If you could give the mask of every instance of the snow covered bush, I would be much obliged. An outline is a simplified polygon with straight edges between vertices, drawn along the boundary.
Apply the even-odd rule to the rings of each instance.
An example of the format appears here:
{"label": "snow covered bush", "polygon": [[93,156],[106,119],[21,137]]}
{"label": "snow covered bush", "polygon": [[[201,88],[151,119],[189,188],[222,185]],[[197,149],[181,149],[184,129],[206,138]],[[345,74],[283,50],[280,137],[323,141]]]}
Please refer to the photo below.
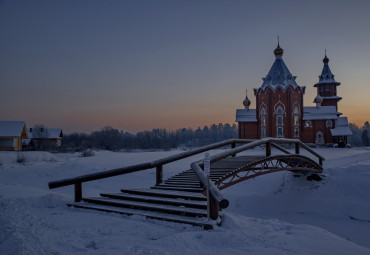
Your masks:
{"label": "snow covered bush", "polygon": [[27,158],[25,154],[21,152],[18,152],[16,158],[16,162],[18,163],[22,163],[22,164],[26,162],[27,160]]}
{"label": "snow covered bush", "polygon": [[81,157],[88,157],[95,156],[95,152],[91,149],[87,149],[85,150],[81,153]]}

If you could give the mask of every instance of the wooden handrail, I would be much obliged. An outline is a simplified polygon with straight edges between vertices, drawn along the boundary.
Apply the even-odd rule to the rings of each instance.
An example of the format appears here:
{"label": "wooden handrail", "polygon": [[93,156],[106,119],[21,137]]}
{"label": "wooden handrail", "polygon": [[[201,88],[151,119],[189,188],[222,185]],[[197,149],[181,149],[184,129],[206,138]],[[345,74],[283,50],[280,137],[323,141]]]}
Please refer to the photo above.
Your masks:
{"label": "wooden handrail", "polygon": [[83,175],[71,178],[68,178],[56,181],[49,182],[49,188],[52,189],[76,184],[100,179],[107,178],[139,171],[150,169],[161,166],[182,159],[204,152],[210,150],[215,149],[232,144],[239,143],[248,143],[254,141],[249,139],[231,139],[224,141],[220,142],[209,145],[193,150],[181,153],[161,159],[150,162],[109,170],[91,174]]}
{"label": "wooden handrail", "polygon": [[[73,178],[69,178],[57,181],[49,182],[49,188],[51,189],[71,185],[75,185],[75,200],[80,201],[82,197],[82,183],[95,180],[121,175],[153,168],[157,168],[157,185],[158,183],[158,178],[162,178],[163,165],[182,159],[210,150],[219,148],[224,146],[231,145],[232,149],[215,155],[210,158],[211,163],[212,163],[230,156],[234,156],[238,153],[265,144],[266,146],[266,156],[271,156],[271,146],[272,146],[288,154],[291,153],[277,144],[282,143],[292,143],[296,144],[296,152],[299,152],[299,145],[318,158],[321,167],[324,158],[299,140],[297,139],[271,138],[265,138],[260,140],[242,139],[232,139],[212,144],[190,151],[185,152],[154,161],[110,170],[96,173],[78,176]],[[210,194],[220,208],[226,208],[229,204],[228,200],[224,198],[219,189],[215,186],[213,182],[210,182],[209,187]],[[191,164],[191,167],[198,177],[201,183],[206,188],[208,184],[207,178],[202,169],[203,161],[198,161]],[[246,144],[236,147],[237,143],[241,144],[246,143]]]}
{"label": "wooden handrail", "polygon": [[[274,147],[282,151],[287,154],[292,154],[276,143],[293,143],[301,146],[311,153],[319,158],[319,165],[322,166],[323,157],[315,152],[299,140],[295,139],[271,138],[265,138],[260,140],[256,140],[247,144],[228,150],[228,151],[217,154],[210,157],[210,162],[213,163],[220,160],[231,156],[235,156],[236,154],[246,150],[251,149],[264,144],[270,144]],[[213,182],[209,182],[208,181],[207,177],[202,168],[203,166],[203,160],[199,160],[199,161],[192,163],[191,167],[198,177],[202,185],[205,187],[209,184],[208,188],[210,193],[211,198],[208,198],[216,201],[218,206],[224,209],[229,205],[229,201],[223,197],[222,193],[216,186]],[[218,209],[214,208],[210,210],[213,211],[214,218],[216,218]],[[270,156],[269,154],[265,156]]]}

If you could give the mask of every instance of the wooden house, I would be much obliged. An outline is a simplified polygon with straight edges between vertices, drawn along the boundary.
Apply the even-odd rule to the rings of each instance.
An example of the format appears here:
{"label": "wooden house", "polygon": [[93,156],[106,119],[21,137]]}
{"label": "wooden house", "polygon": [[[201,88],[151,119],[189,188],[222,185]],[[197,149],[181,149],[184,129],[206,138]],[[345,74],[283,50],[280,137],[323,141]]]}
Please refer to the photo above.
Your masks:
{"label": "wooden house", "polygon": [[13,150],[15,151],[22,150],[22,140],[28,138],[28,134],[26,125],[24,121],[0,121],[0,150]]}
{"label": "wooden house", "polygon": [[28,145],[28,148],[41,149],[51,149],[60,148],[62,143],[63,134],[62,129],[58,128],[42,128],[38,127],[40,128],[29,128],[28,131],[29,135],[29,139],[24,139],[24,144]]}

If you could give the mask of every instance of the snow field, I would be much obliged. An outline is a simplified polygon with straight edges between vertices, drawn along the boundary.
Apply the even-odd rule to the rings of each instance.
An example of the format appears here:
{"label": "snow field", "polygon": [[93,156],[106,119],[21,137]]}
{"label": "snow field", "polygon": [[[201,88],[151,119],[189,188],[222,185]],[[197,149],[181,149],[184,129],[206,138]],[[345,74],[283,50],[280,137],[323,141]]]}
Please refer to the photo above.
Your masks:
{"label": "snow field", "polygon": [[[82,158],[77,154],[53,154],[42,152],[24,152],[27,158],[25,164],[16,163],[16,152],[0,152],[0,248],[1,254],[198,254],[370,254],[370,169],[370,150],[366,148],[354,148],[352,149],[320,149],[316,150],[327,159],[324,163],[326,176],[322,182],[309,182],[303,177],[296,178],[289,172],[281,172],[267,175],[243,182],[222,191],[230,202],[230,206],[223,211],[223,225],[211,231],[205,231],[199,228],[181,224],[146,219],[138,216],[126,216],[66,207],[66,203],[73,200],[73,186],[50,190],[46,184],[50,181],[146,162],[179,153],[181,151],[137,152],[118,152],[98,151],[94,157]],[[82,184],[84,196],[96,196],[101,192],[118,192],[120,188],[139,188],[153,186],[155,179],[155,169]],[[164,166],[165,178],[188,168],[191,162],[201,159],[203,154]],[[258,148],[250,152],[257,155],[264,152]],[[212,151],[212,155],[222,150]]]}

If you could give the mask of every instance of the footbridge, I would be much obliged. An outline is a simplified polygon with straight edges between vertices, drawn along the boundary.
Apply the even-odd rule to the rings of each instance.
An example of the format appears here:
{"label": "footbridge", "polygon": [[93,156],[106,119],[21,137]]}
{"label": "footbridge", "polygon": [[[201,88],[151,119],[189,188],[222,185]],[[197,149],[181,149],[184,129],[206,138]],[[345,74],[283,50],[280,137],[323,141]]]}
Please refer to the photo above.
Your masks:
{"label": "footbridge", "polygon": [[[233,139],[213,144],[154,161],[96,173],[50,182],[48,187],[52,189],[72,185],[74,186],[74,202],[68,203],[68,206],[129,215],[141,215],[148,218],[171,221],[201,226],[207,229],[211,228],[216,224],[221,224],[220,210],[228,208],[229,202],[221,191],[226,188],[251,178],[280,171],[304,171],[318,173],[323,172],[323,162],[324,158],[299,140],[295,139],[271,138],[266,138],[259,140]],[[101,193],[99,197],[84,197],[82,191],[82,183],[146,170],[156,168],[156,176],[155,185],[149,188],[135,189],[122,189],[117,193]],[[173,162],[218,148],[226,148],[224,151],[210,157],[210,171],[208,175],[204,172],[204,160],[193,162],[189,168],[163,181],[163,171],[165,165]],[[305,156],[300,153],[303,148],[309,156]],[[253,154],[248,152],[257,147],[261,147],[261,150],[253,150]],[[293,152],[286,150],[287,145],[293,148]],[[276,149],[277,153],[272,154],[272,148]]]}

